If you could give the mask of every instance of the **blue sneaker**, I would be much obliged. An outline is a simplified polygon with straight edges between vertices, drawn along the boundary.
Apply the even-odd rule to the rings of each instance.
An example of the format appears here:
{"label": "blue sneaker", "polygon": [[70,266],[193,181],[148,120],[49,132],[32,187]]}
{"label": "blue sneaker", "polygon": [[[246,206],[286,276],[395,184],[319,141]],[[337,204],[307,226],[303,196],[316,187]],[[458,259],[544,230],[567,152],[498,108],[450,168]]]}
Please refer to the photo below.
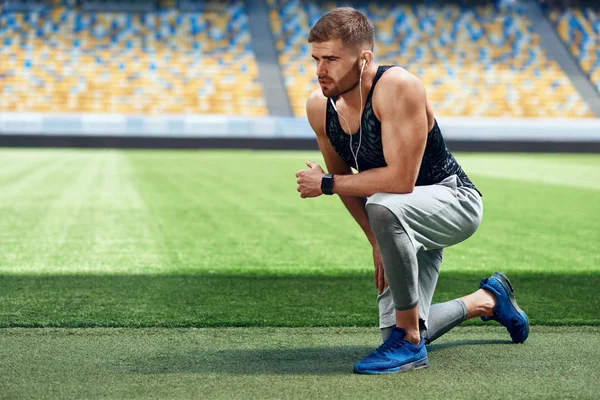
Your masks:
{"label": "blue sneaker", "polygon": [[480,283],[480,288],[487,290],[494,294],[496,298],[496,304],[493,310],[493,317],[481,317],[482,321],[496,320],[507,329],[514,343],[522,343],[527,339],[529,331],[529,324],[528,319],[524,311],[519,308],[514,297],[514,291],[510,282],[506,276],[499,272],[494,272],[490,278],[484,278]]}
{"label": "blue sneaker", "polygon": [[427,352],[424,339],[422,337],[419,345],[415,345],[404,338],[406,335],[406,330],[394,326],[391,336],[378,348],[366,357],[354,365],[353,372],[360,374],[387,374],[403,372],[415,369],[428,368],[430,364],[427,357]]}

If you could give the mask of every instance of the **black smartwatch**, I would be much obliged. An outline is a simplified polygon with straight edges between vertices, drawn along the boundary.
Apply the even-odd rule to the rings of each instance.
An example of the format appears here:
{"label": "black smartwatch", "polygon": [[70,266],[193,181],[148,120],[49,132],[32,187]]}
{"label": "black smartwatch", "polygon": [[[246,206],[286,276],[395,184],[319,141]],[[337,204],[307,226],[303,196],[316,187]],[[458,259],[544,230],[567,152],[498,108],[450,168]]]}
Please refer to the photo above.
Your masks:
{"label": "black smartwatch", "polygon": [[333,174],[327,174],[323,176],[321,184],[321,187],[323,194],[328,195],[333,195]]}

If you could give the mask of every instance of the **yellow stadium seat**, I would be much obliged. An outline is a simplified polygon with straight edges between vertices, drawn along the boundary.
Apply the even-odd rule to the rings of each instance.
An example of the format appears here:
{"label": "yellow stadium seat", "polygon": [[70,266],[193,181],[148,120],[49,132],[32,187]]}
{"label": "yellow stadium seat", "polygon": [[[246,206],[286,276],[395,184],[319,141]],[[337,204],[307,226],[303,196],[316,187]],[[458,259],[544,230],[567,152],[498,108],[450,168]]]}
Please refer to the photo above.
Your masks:
{"label": "yellow stadium seat", "polygon": [[[550,18],[554,23],[561,38],[567,45],[574,58],[578,60],[582,69],[588,76],[592,82],[600,88],[600,78],[591,70],[596,63],[597,57],[597,51],[599,43],[598,36],[594,31],[592,21],[598,21],[600,18],[600,11],[589,8],[586,11],[589,18],[582,13],[580,9],[564,9],[554,8],[549,14]],[[590,113],[578,111],[584,115],[588,115]],[[581,110],[580,106],[576,109]],[[571,22],[577,22],[572,24]]]}
{"label": "yellow stadium seat", "polygon": [[[154,27],[148,28],[136,14],[132,19],[133,27],[123,30],[123,24],[119,21],[120,41],[112,44],[110,36],[112,21],[121,20],[122,13],[96,13],[96,28],[104,29],[106,36],[99,39],[91,27],[74,34],[72,24],[80,11],[69,10],[59,2],[51,11],[49,17],[53,24],[60,24],[59,33],[47,33],[47,38],[33,38],[34,50],[28,55],[14,42],[0,50],[0,74],[9,69],[16,71],[16,76],[1,80],[0,93],[3,87],[10,84],[16,85],[20,92],[10,101],[0,96],[0,111],[8,111],[97,112],[146,113],[167,112],[179,113],[191,111],[201,113],[209,111],[230,114],[267,114],[261,85],[251,81],[257,77],[257,68],[253,53],[244,50],[249,39],[247,31],[226,32],[227,26],[235,16],[228,11],[221,13],[199,14],[200,19],[208,21],[214,29],[223,33],[226,38],[214,44],[205,30],[192,39],[189,34],[190,24],[187,16],[176,29],[174,34],[170,32],[158,41],[155,36],[163,24],[174,25],[178,11],[169,12],[164,18],[151,14],[145,15],[144,21],[154,20]],[[233,92],[240,102],[219,103],[210,108],[198,104],[196,92],[204,80],[209,80],[226,82],[218,86],[219,96],[231,99]],[[189,71],[197,53],[204,52],[202,62],[193,75]],[[23,13],[18,13],[15,20],[25,29],[33,29],[24,24]],[[77,56],[72,48],[74,39],[80,42],[81,53]],[[28,72],[21,67],[31,56],[32,66]],[[58,48],[49,48],[44,39],[49,39],[58,44]],[[202,50],[193,49],[193,40],[203,44]],[[195,100],[190,103],[182,94],[189,92]],[[66,12],[68,16],[67,24],[59,22]],[[2,50],[15,54],[13,62]],[[245,73],[238,67],[243,63],[248,67]],[[40,79],[45,85],[38,86],[33,79]],[[246,100],[252,102],[253,107],[244,106]],[[170,91],[164,87],[168,82],[173,86]],[[149,71],[151,63],[156,66],[156,71]],[[229,43],[234,34],[236,45]],[[127,48],[127,41],[131,41],[132,49]],[[129,79],[137,74],[139,79]]]}
{"label": "yellow stadium seat", "polygon": [[[419,75],[427,85],[427,96],[438,114],[456,116],[517,116],[532,117],[545,116],[550,108],[556,116],[573,117],[591,113],[559,67],[548,62],[540,43],[540,38],[531,32],[529,20],[516,9],[510,9],[510,29],[506,30],[506,19],[492,6],[478,6],[467,10],[454,5],[417,5],[384,3],[370,5],[367,10],[376,30],[376,59],[378,63],[400,65]],[[295,116],[305,116],[304,106],[307,94],[316,84],[312,65],[307,63],[298,45],[284,46],[284,40],[291,34],[305,41],[310,28],[307,22],[310,17],[303,7],[286,4],[285,8],[278,6],[283,3],[270,0],[270,16],[287,90]],[[560,90],[554,90],[548,99],[544,89],[552,87],[554,81],[561,81]],[[480,37],[472,37],[472,32],[479,30],[483,33]],[[479,55],[484,51],[488,58],[482,62]],[[424,24],[423,18],[430,18],[434,23]],[[396,21],[400,16],[404,22],[398,27]],[[535,53],[533,60],[529,60],[531,49]],[[450,32],[456,32],[456,39],[451,39]],[[474,88],[478,88],[479,95],[473,95]],[[565,107],[568,98],[573,106]]]}

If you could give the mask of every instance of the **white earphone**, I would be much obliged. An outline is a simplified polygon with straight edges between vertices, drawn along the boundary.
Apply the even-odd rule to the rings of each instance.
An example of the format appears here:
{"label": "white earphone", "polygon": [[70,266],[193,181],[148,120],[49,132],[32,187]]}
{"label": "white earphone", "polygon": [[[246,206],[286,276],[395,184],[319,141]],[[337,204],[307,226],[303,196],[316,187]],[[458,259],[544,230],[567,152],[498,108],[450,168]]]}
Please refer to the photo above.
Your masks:
{"label": "white earphone", "polygon": [[352,143],[352,139],[353,135],[351,131],[350,126],[346,119],[339,112],[336,107],[335,103],[331,97],[329,100],[333,107],[336,112],[343,120],[346,124],[350,137],[350,150],[353,157],[355,161],[356,166],[356,170],[359,171],[358,162],[358,154],[361,146],[362,140],[362,119],[363,107],[362,84],[362,77],[367,60],[363,59],[362,64],[361,71],[359,79],[360,107],[359,120],[359,142],[356,153],[353,150]]}

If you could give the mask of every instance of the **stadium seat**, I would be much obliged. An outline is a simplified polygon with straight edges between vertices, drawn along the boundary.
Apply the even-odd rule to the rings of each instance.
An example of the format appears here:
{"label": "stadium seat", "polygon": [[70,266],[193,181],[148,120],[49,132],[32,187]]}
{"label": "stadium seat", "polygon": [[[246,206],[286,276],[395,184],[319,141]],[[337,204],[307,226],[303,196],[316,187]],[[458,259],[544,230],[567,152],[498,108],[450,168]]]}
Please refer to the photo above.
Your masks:
{"label": "stadium seat", "polygon": [[584,73],[586,73],[600,93],[600,8],[583,7],[585,8],[554,8],[549,11],[549,17],[554,24],[559,35],[579,64]]}
{"label": "stadium seat", "polygon": [[[588,117],[593,115],[558,64],[548,58],[540,46],[538,37],[517,2],[500,11],[494,6],[427,5],[382,3],[365,3],[354,7],[368,15],[375,25],[376,35],[376,60],[380,65],[391,64],[403,66],[420,77],[426,86],[429,98],[437,114],[451,116],[538,117]],[[318,86],[307,40],[309,29],[326,11],[348,3],[331,1],[320,3],[295,0],[267,0],[279,58],[292,108],[296,116],[305,116],[305,102],[308,94]]]}
{"label": "stadium seat", "polygon": [[180,12],[172,8],[159,8],[152,12],[141,14],[121,12],[86,12],[70,5],[69,1],[55,0],[37,12],[12,13],[0,11],[0,111],[61,112],[107,112],[156,114],[175,113],[226,114],[253,116],[266,116],[267,111],[259,80],[255,57],[251,47],[243,0],[231,0],[223,12]]}

